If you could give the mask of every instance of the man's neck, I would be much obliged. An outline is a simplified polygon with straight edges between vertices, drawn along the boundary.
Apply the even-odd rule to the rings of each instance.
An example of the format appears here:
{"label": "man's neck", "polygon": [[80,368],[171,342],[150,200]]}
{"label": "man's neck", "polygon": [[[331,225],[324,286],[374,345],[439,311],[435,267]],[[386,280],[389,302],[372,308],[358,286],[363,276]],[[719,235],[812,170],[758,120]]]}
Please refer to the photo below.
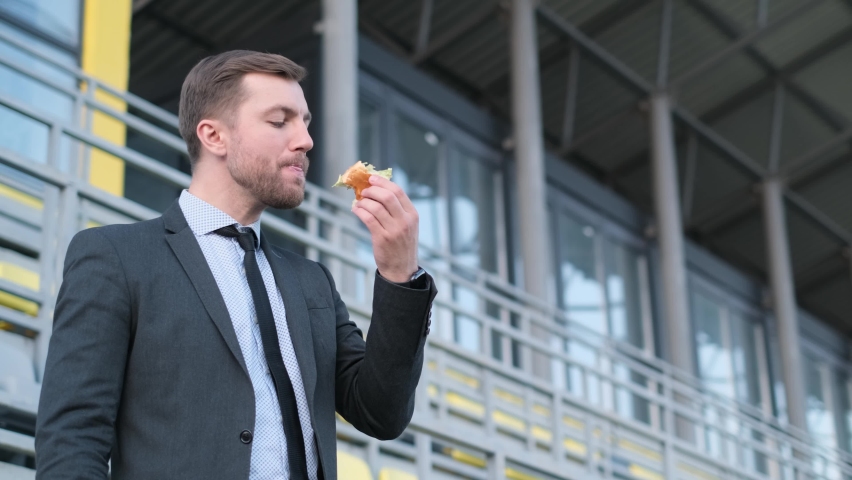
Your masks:
{"label": "man's neck", "polygon": [[243,188],[235,182],[227,171],[219,172],[214,171],[210,168],[204,168],[199,164],[193,174],[192,180],[188,190],[191,194],[217,208],[230,216],[242,225],[249,225],[257,221],[265,208],[263,204],[258,202]]}

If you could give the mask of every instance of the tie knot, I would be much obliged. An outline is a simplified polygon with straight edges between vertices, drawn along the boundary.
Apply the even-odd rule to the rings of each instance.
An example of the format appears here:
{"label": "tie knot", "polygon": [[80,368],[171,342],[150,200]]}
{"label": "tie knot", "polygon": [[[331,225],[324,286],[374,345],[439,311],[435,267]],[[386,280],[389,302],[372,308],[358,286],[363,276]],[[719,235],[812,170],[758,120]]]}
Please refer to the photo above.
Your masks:
{"label": "tie knot", "polygon": [[231,225],[215,230],[214,233],[223,236],[237,239],[241,248],[247,252],[256,250],[256,243],[254,229],[249,229],[248,231],[244,232],[239,231],[234,225]]}

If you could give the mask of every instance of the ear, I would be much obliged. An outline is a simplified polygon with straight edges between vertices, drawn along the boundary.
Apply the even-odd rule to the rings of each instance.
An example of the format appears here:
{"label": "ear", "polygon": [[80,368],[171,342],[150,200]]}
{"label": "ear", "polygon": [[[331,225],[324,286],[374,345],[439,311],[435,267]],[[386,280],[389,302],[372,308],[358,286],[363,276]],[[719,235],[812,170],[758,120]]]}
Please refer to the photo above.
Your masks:
{"label": "ear", "polygon": [[220,157],[224,157],[227,152],[227,145],[228,133],[225,124],[219,120],[209,119],[202,119],[197,126],[196,133],[201,143],[203,150],[207,150],[214,155]]}

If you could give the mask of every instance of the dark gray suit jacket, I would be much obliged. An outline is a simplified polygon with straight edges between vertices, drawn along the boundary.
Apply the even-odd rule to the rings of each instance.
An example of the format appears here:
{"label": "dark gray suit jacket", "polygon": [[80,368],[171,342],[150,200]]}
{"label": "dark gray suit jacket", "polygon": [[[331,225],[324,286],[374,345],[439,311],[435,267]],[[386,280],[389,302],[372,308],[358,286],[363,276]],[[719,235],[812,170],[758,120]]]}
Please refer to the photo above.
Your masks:
{"label": "dark gray suit jacket", "polygon": [[[241,442],[241,432],[254,429],[255,405],[253,389],[226,306],[204,256],[176,201],[160,218],[135,224],[88,229],[77,234],[68,248],[63,283],[58,296],[37,420],[36,443],[37,479],[106,479],[109,459],[114,479],[248,479],[251,443]],[[326,267],[263,242],[262,246],[284,300],[288,324],[308,400],[324,478],[337,479],[335,410],[362,432],[380,439],[396,438],[403,432],[412,417],[415,391],[420,375],[432,301],[437,291],[430,277],[426,290],[408,289],[376,277],[369,343],[351,320]]]}

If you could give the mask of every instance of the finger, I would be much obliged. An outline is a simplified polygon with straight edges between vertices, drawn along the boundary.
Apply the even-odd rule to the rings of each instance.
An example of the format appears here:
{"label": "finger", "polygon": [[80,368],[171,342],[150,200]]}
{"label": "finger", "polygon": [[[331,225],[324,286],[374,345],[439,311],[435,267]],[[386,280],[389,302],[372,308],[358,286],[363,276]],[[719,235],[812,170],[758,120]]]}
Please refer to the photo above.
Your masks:
{"label": "finger", "polygon": [[360,207],[356,206],[352,208],[352,212],[358,217],[371,233],[371,236],[375,237],[381,233],[384,229],[378,219],[369,211]]}
{"label": "finger", "polygon": [[361,192],[362,197],[370,199],[383,205],[392,217],[401,218],[404,216],[406,212],[400,203],[398,198],[392,191],[380,186],[372,186],[365,189]]}
{"label": "finger", "polygon": [[385,178],[377,175],[371,175],[370,180],[371,185],[378,186],[387,189],[395,195],[401,206],[405,211],[410,213],[416,210],[413,204],[408,196],[400,186]]}
{"label": "finger", "polygon": [[384,230],[389,230],[394,222],[392,215],[388,211],[386,207],[381,203],[372,199],[364,197],[356,203],[356,207],[367,211],[376,219]]}

